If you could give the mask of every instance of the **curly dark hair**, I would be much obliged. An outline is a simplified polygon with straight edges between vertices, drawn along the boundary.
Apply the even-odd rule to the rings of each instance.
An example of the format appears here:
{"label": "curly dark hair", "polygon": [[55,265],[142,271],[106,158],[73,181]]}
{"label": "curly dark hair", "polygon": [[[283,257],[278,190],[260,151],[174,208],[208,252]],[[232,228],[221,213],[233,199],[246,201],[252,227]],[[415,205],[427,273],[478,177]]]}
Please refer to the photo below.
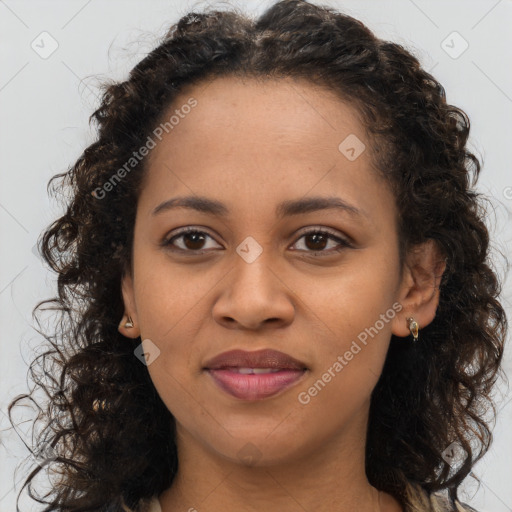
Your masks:
{"label": "curly dark hair", "polygon": [[[58,296],[41,302],[34,308],[34,314],[47,302],[60,320],[55,331],[43,333],[49,345],[29,366],[34,387],[11,402],[8,413],[19,401],[33,400],[34,389],[44,389],[48,397],[33,425],[42,425],[37,442],[53,450],[46,463],[54,477],[52,490],[44,496],[34,494],[33,479],[46,464],[36,466],[23,484],[32,498],[47,505],[44,511],[100,511],[142,510],[144,503],[170,486],[178,468],[174,418],[157,393],[146,368],[133,354],[140,340],[129,340],[117,331],[124,307],[120,285],[122,276],[131,268],[132,244],[137,202],[148,159],[143,158],[109,192],[108,200],[100,200],[97,193],[146,141],[182,88],[224,76],[264,78],[292,77],[323,85],[354,105],[362,120],[371,145],[372,164],[392,188],[399,214],[400,259],[415,245],[433,238],[441,249],[447,265],[441,280],[439,306],[434,320],[422,330],[421,343],[415,346],[392,336],[382,374],[372,394],[366,448],[366,472],[371,485],[402,500],[407,482],[417,483],[428,493],[447,488],[453,505],[459,485],[490,446],[492,434],[485,416],[490,409],[497,415],[490,391],[503,371],[501,365],[508,321],[499,300],[502,285],[491,263],[483,197],[474,190],[482,164],[466,147],[470,126],[466,112],[446,102],[445,89],[404,46],[379,39],[362,22],[329,8],[298,0],[280,0],[255,20],[237,10],[191,12],[172,25],[159,45],[134,67],[126,81],[104,83],[101,103],[90,119],[98,124],[98,137],[67,171],[52,177],[47,190],[57,178],[62,192],[70,192],[65,213],[46,229],[38,241],[41,254],[58,277]],[[468,455],[456,471],[443,458],[443,450],[456,441]]]}

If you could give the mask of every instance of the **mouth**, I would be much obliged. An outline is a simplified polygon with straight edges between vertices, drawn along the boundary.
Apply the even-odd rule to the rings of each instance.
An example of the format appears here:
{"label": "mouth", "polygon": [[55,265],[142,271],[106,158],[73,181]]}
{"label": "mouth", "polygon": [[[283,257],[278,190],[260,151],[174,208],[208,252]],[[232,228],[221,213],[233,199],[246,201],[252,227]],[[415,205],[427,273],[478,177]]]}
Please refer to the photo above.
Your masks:
{"label": "mouth", "polygon": [[259,368],[228,368],[224,369],[207,369],[208,374],[212,377],[214,382],[224,391],[233,396],[239,399],[246,400],[261,400],[275,395],[291,386],[301,380],[307,370],[286,370]]}
{"label": "mouth", "polygon": [[261,400],[275,395],[299,382],[304,376],[308,369],[304,363],[288,355],[278,351],[267,349],[251,352],[236,350],[225,352],[208,361],[203,369],[208,373],[219,388],[230,395],[243,400]]}

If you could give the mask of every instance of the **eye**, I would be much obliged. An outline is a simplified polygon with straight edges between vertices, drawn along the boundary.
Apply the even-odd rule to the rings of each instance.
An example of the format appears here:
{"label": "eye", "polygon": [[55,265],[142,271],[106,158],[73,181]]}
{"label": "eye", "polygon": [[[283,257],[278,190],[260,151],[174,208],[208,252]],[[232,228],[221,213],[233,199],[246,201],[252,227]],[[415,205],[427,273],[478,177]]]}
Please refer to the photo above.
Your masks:
{"label": "eye", "polygon": [[[305,232],[303,232],[299,239],[300,240],[304,237],[304,245],[306,248],[306,252],[319,253],[324,253],[327,255],[339,252],[353,245],[346,240],[338,236],[334,233],[324,228],[316,228]],[[329,241],[334,243],[334,247],[329,250],[325,250],[326,246],[329,245]]]}
{"label": "eye", "polygon": [[[305,249],[292,249],[314,253],[326,253],[327,255],[339,252],[353,245],[343,238],[339,237],[336,233],[324,228],[316,228],[302,233],[298,240],[295,244],[299,244],[300,239],[304,239],[304,243]],[[185,252],[198,255],[207,252],[212,248],[205,247],[205,243],[209,239],[213,240],[213,237],[206,232],[193,227],[188,227],[181,230],[172,236],[165,239],[161,244],[163,247],[170,247],[171,250],[179,252]],[[330,241],[334,246],[327,250],[326,249]]]}
{"label": "eye", "polygon": [[[207,238],[214,239],[206,232],[192,227],[188,227],[183,229],[173,236],[164,240],[161,245],[166,247],[170,246],[171,250],[201,254],[206,252],[203,246]],[[180,240],[181,247],[176,247],[174,241]]]}

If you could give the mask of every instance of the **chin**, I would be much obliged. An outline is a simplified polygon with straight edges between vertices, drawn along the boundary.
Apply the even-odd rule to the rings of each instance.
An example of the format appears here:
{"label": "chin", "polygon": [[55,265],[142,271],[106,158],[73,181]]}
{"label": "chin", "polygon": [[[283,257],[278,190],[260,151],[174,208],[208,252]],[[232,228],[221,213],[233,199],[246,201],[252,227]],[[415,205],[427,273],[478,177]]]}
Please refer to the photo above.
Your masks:
{"label": "chin", "polygon": [[[216,437],[209,442],[211,450],[215,452],[223,458],[228,459],[234,463],[249,467],[261,467],[277,465],[290,462],[299,457],[303,452],[300,446],[300,441],[295,437],[277,435],[271,438],[266,434],[255,432],[250,433],[245,431],[243,435],[239,435]],[[293,445],[289,443],[293,440]]]}

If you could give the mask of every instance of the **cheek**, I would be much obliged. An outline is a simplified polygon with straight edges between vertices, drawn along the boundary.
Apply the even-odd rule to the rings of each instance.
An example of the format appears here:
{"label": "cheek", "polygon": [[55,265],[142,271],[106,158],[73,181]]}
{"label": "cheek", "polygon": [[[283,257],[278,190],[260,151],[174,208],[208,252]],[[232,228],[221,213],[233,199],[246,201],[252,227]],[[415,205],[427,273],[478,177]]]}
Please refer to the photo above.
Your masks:
{"label": "cheek", "polygon": [[148,366],[150,377],[157,392],[167,408],[178,421],[182,422],[183,419],[193,414],[190,409],[198,405],[198,401],[193,399],[194,393],[188,381],[185,380],[184,376],[178,373],[175,368],[169,368],[164,356],[157,361]]}
{"label": "cheek", "polygon": [[394,300],[394,291],[397,285],[398,276],[395,269],[385,264],[385,257],[374,258],[362,253],[357,253],[349,263],[314,283],[308,281],[308,285],[301,291],[296,283],[298,293],[308,306],[311,312],[326,320],[327,325],[332,327],[341,326],[353,335],[355,330],[360,330],[374,323],[380,315],[390,308]]}
{"label": "cheek", "polygon": [[139,267],[135,267],[136,280],[135,285],[137,312],[140,324],[144,329],[144,336],[161,340],[166,340],[177,330],[191,324],[190,323],[194,317],[194,310],[201,307],[201,301],[206,299],[209,290],[215,285],[215,281],[203,273],[199,280],[197,270],[194,276],[190,271],[184,271],[163,258],[149,256],[145,259],[141,258]]}
{"label": "cheek", "polygon": [[[351,373],[353,380],[358,378],[358,371],[380,373],[386,354],[391,336],[392,320],[397,313],[393,307],[395,300],[394,292],[398,277],[393,268],[386,264],[386,258],[368,258],[362,254],[354,262],[332,275],[332,279],[324,279],[323,286],[309,289],[308,293],[302,292],[312,321],[321,330],[316,335],[324,341],[318,348],[318,359],[321,363],[317,371],[323,373],[337,361],[337,357],[346,355],[348,372],[344,370],[344,374]],[[394,261],[391,257],[388,261]]]}
{"label": "cheek", "polygon": [[[372,392],[381,374],[389,345],[391,334],[391,322],[396,313],[392,306],[392,298],[384,286],[370,286],[371,292],[360,287],[346,287],[342,289],[347,293],[330,294],[326,293],[314,295],[311,299],[316,304],[321,322],[319,327],[321,331],[317,336],[315,364],[312,368],[311,378],[296,392],[297,400],[312,418],[317,417],[327,422],[332,421],[342,424],[354,415],[363,405],[368,403]],[[314,335],[310,331],[310,338],[315,339]],[[315,309],[315,304],[309,306]]]}
{"label": "cheek", "polygon": [[359,354],[340,371],[336,373],[334,369],[329,372],[321,373],[309,383],[308,387],[298,389],[295,397],[304,422],[320,432],[338,430],[341,426],[358,417],[358,411],[364,411],[370,402],[372,392],[379,378],[379,373],[362,358],[358,360]]}

